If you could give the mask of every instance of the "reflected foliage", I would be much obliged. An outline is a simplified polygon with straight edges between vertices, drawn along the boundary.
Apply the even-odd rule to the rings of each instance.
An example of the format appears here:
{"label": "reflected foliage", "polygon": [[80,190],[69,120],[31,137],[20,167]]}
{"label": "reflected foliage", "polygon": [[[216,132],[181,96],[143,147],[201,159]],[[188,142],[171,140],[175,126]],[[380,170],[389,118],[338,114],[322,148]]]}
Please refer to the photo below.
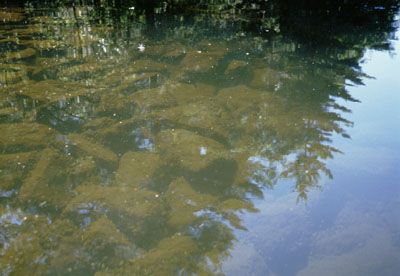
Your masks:
{"label": "reflected foliage", "polygon": [[357,101],[346,90],[347,84],[360,85],[366,76],[358,67],[367,48],[390,50],[390,39],[395,28],[394,17],[399,7],[399,1],[385,1],[384,5],[371,1],[292,1],[96,1],[76,1],[16,1],[0,11],[0,272],[6,275],[220,275],[220,265],[235,242],[234,229],[246,230],[240,219],[240,212],[258,212],[251,201],[262,196],[264,188],[273,189],[283,179],[290,179],[300,201],[305,200],[310,189],[318,189],[322,175],[333,177],[324,162],[340,151],[330,145],[332,135],[347,136],[345,129],[353,124],[344,118],[350,111],[337,100]]}

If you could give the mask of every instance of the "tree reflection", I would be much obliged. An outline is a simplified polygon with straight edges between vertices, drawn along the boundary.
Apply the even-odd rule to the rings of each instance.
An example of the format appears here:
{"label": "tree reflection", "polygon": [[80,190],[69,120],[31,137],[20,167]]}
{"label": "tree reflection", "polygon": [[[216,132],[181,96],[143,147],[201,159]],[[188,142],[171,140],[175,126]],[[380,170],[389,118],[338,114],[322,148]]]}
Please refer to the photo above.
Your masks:
{"label": "tree reflection", "polygon": [[387,49],[399,3],[391,0],[381,7],[370,1],[332,5],[328,1],[315,3],[278,1],[224,1],[187,5],[192,1],[111,1],[80,1],[81,5],[58,1],[65,5],[55,10],[37,10],[26,4],[25,9],[1,10],[0,45],[0,108],[0,169],[4,174],[1,179],[0,240],[0,270],[2,274],[73,275],[218,275],[220,266],[235,241],[234,229],[247,230],[240,220],[240,212],[257,212],[252,202],[255,197],[261,197],[265,188],[273,189],[284,178],[291,179],[299,200],[307,200],[307,192],[318,187],[322,174],[333,177],[324,162],[340,151],[330,145],[333,134],[348,137],[344,129],[352,124],[343,117],[351,110],[338,104],[337,99],[356,101],[345,88],[349,81],[359,86],[365,76],[358,67],[366,48]]}

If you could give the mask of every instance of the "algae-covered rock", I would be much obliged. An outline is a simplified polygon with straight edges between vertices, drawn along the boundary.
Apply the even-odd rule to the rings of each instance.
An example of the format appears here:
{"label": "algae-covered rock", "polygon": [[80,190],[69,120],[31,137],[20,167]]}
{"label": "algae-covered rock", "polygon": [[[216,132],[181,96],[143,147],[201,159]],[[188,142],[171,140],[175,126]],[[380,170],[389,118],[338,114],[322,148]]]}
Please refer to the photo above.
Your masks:
{"label": "algae-covered rock", "polygon": [[95,172],[96,168],[96,164],[92,156],[86,156],[79,158],[75,159],[72,165],[72,167],[70,171],[71,174],[77,176],[87,176]]}
{"label": "algae-covered rock", "polygon": [[155,172],[162,165],[159,155],[155,153],[146,151],[144,152],[129,152],[124,154],[121,158],[119,163],[119,167],[116,173],[116,184],[131,187],[142,187],[146,186],[150,182],[151,182]]}
{"label": "algae-covered rock", "polygon": [[194,190],[186,180],[182,178],[178,178],[171,183],[166,194],[167,203],[170,209],[169,208],[168,218],[169,216],[168,222],[173,228],[178,229],[191,224],[200,218],[196,214],[196,212],[210,208],[213,208],[217,203],[217,198],[211,195],[207,194],[203,194],[198,192]]}
{"label": "algae-covered rock", "polygon": [[271,90],[275,90],[283,78],[287,78],[287,76],[282,74],[283,73],[274,70],[270,68],[258,68],[253,70],[254,76],[251,82],[250,83],[251,86],[262,88],[267,88]]}
{"label": "algae-covered rock", "polygon": [[30,97],[30,98],[44,102],[50,102],[65,101],[70,98],[82,95],[89,94],[90,92],[86,86],[82,85],[74,84],[70,83],[66,83],[56,80],[44,80],[30,85],[25,87],[21,87],[19,93],[26,96]]}
{"label": "algae-covered rock", "polygon": [[97,255],[101,255],[101,253],[108,253],[106,252],[100,252],[105,250],[107,251],[111,251],[115,250],[115,247],[122,246],[129,246],[130,244],[125,235],[121,233],[109,219],[105,217],[102,217],[95,221],[91,223],[83,234],[82,238],[83,240],[83,244],[89,251],[96,252]]}
{"label": "algae-covered rock", "polygon": [[80,134],[69,134],[68,138],[73,146],[86,153],[91,155],[95,158],[102,160],[106,162],[113,163],[117,162],[118,158],[118,157],[115,153],[103,146],[94,142]]}
{"label": "algae-covered rock", "polygon": [[124,76],[119,86],[115,88],[115,91],[117,91],[123,94],[127,95],[131,94],[140,89],[147,89],[158,86],[159,83],[161,78],[160,74],[156,72],[148,72],[146,73],[135,73]]}
{"label": "algae-covered rock", "polygon": [[212,98],[205,100],[196,102],[175,107],[154,112],[152,114],[159,118],[166,120],[175,124],[186,128],[199,129],[203,133],[212,135],[216,134],[221,137],[227,137],[229,130],[229,126],[232,122],[232,119],[225,109],[224,105],[218,103]]}
{"label": "algae-covered rock", "polygon": [[[159,227],[162,221],[164,205],[161,199],[156,192],[145,190],[140,190],[129,187],[119,187],[115,186],[107,187],[96,185],[83,185],[76,188],[74,192],[77,196],[71,200],[63,211],[64,215],[70,216],[77,216],[90,208],[92,215],[98,214],[101,215],[107,214],[107,217],[115,224],[117,228],[132,235],[137,235],[154,231],[153,227]],[[86,210],[83,212],[80,210]]]}
{"label": "algae-covered rock", "polygon": [[49,146],[55,143],[57,132],[51,128],[47,126],[41,124],[33,123],[19,123],[15,124],[0,124],[0,151],[4,153],[13,152],[29,151],[41,149]]}
{"label": "algae-covered rock", "polygon": [[19,191],[19,195],[18,196],[20,200],[30,200],[37,203],[42,202],[46,202],[54,206],[63,206],[70,195],[69,188],[65,183],[67,170],[59,169],[67,167],[70,161],[69,158],[55,150],[51,149],[46,149],[42,151],[41,150],[39,159],[25,180]]}
{"label": "algae-covered rock", "polygon": [[7,190],[18,184],[23,178],[27,173],[32,166],[37,156],[37,152],[23,152],[25,153],[7,154],[0,154],[0,187]]}
{"label": "algae-covered rock", "polygon": [[247,67],[249,63],[245,61],[239,60],[232,60],[227,67],[224,72],[224,74],[229,74],[230,72],[239,68]]}
{"label": "algae-covered rock", "polygon": [[0,123],[12,123],[21,122],[24,116],[23,112],[17,108],[13,107],[10,107],[6,108],[1,108],[0,111]]}
{"label": "algae-covered rock", "polygon": [[151,250],[144,256],[133,261],[131,265],[127,266],[124,273],[128,273],[128,275],[176,275],[183,272],[189,275],[195,271],[198,264],[195,257],[202,252],[201,251],[197,244],[190,238],[176,234],[170,237],[161,240],[157,247]]}
{"label": "algae-covered rock", "polygon": [[214,161],[221,158],[228,158],[228,152],[224,146],[215,140],[201,136],[189,131],[181,129],[170,129],[159,133],[156,138],[157,148],[161,154],[162,158],[167,162],[171,162],[188,170],[197,171],[208,166]]}
{"label": "algae-covered rock", "polygon": [[203,73],[213,69],[217,65],[218,61],[222,58],[225,53],[222,51],[205,52],[192,50],[187,52],[185,56],[180,65],[181,70],[186,71],[191,71],[201,73]]}
{"label": "algae-covered rock", "polygon": [[34,49],[30,48],[26,48],[26,49],[16,52],[7,52],[5,55],[6,60],[19,59],[23,59],[31,57],[35,55],[36,53],[36,51]]}
{"label": "algae-covered rock", "polygon": [[209,98],[215,95],[215,87],[203,84],[195,84],[197,85],[178,83],[180,82],[169,82],[157,88],[148,90],[143,90],[133,94],[129,98],[129,100],[133,101],[137,104],[138,112],[147,112],[153,109],[167,108],[169,107],[183,104]]}
{"label": "algae-covered rock", "polygon": [[94,61],[96,62],[82,63],[84,64],[75,65],[59,71],[57,74],[57,78],[64,81],[79,80],[87,81],[88,79],[92,79],[99,78],[105,71],[108,67],[109,61]]}
{"label": "algae-covered rock", "polygon": [[167,71],[174,67],[166,63],[162,63],[155,61],[151,59],[140,59],[134,61],[130,63],[128,71],[133,73],[138,72],[156,72]]}
{"label": "algae-covered rock", "polygon": [[25,17],[23,10],[16,10],[10,11],[4,10],[0,10],[0,22],[17,22],[23,20]]}
{"label": "algae-covered rock", "polygon": [[0,85],[3,86],[7,86],[7,85],[15,83],[27,77],[27,71],[17,70],[0,70]]}

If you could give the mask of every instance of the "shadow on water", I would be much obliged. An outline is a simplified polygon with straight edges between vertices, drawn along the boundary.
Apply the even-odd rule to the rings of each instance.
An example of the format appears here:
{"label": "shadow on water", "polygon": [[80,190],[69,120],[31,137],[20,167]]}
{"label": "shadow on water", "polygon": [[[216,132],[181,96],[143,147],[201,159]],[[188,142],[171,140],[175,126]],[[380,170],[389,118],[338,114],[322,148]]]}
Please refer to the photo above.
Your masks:
{"label": "shadow on water", "polygon": [[353,125],[344,116],[352,111],[337,103],[338,99],[357,101],[346,90],[346,84],[360,85],[367,76],[360,71],[360,63],[366,48],[390,50],[390,39],[395,29],[394,18],[399,6],[398,1],[386,1],[384,6],[372,1],[359,1],[355,4],[307,1],[217,1],[194,3],[179,1],[127,1],[58,1],[59,8],[45,9],[51,2],[12,2],[20,8],[10,8],[8,1],[1,1],[7,8],[0,9],[0,182],[0,270],[3,275],[25,274],[40,275],[217,275],[235,240],[233,229],[247,230],[241,222],[240,212],[257,212],[252,201],[263,196],[263,189],[273,189],[283,179],[292,179],[300,202],[306,201],[309,190],[318,189],[322,174],[333,177],[324,162],[341,151],[331,145],[331,136],[338,135],[349,138],[344,129]]}

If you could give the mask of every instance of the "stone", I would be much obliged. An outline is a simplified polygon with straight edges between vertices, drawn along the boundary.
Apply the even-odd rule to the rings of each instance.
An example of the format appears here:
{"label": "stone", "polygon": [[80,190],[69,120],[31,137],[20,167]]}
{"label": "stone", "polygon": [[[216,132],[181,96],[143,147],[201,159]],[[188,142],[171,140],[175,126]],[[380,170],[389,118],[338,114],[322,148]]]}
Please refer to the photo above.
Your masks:
{"label": "stone", "polygon": [[67,171],[59,169],[67,167],[70,159],[66,156],[53,149],[45,149],[40,152],[40,156],[37,162],[20,188],[18,198],[25,201],[28,200],[38,203],[46,201],[46,203],[56,207],[63,207],[71,194],[68,191],[69,187],[65,183]]}
{"label": "stone", "polygon": [[211,195],[207,194],[200,193],[194,190],[186,180],[182,178],[178,178],[171,183],[170,184],[167,192],[165,197],[167,201],[169,208],[168,219],[168,223],[175,229],[182,229],[183,227],[192,225],[199,218],[195,213],[202,210],[206,210],[209,208],[214,208],[218,201],[217,198]]}
{"label": "stone", "polygon": [[144,187],[148,185],[152,180],[156,171],[162,165],[159,155],[155,153],[147,151],[141,152],[128,152],[124,154],[121,158],[119,163],[119,167],[116,173],[116,184],[118,185],[136,188]]}
{"label": "stone", "polygon": [[232,60],[227,67],[224,72],[225,75],[230,73],[230,72],[239,68],[247,67],[249,63],[245,61],[237,60]]}
{"label": "stone", "polygon": [[67,136],[69,141],[72,146],[87,154],[92,155],[94,158],[102,160],[109,163],[116,163],[118,160],[118,156],[113,152],[107,148],[101,145],[91,141],[90,139],[85,137],[82,135],[74,133],[75,134],[70,134]]}
{"label": "stone", "polygon": [[31,57],[35,55],[36,55],[36,51],[34,49],[30,48],[26,48],[26,49],[16,52],[7,52],[5,55],[5,59],[8,60],[19,59],[23,59]]}
{"label": "stone", "polygon": [[26,151],[39,150],[56,144],[56,138],[58,134],[56,131],[49,127],[41,124],[33,123],[18,123],[14,124],[0,124],[0,151],[3,153],[21,152]]}
{"label": "stone", "polygon": [[229,129],[227,128],[231,122],[231,119],[229,115],[222,104],[217,103],[212,97],[210,99],[182,105],[164,110],[153,112],[152,115],[164,120],[166,120],[176,125],[189,129],[195,129],[209,136],[216,135],[224,138],[228,136]]}
{"label": "stone", "polygon": [[116,227],[122,231],[128,231],[132,236],[142,235],[149,231],[153,231],[152,227],[159,227],[163,221],[164,209],[165,209],[163,201],[157,193],[152,191],[141,189],[136,189],[131,187],[115,186],[108,187],[100,185],[82,185],[78,187],[73,191],[77,196],[72,199],[63,211],[63,215],[69,217],[79,216],[80,212],[89,210],[92,215],[96,214],[101,215],[107,214],[107,217],[113,222]]}
{"label": "stone", "polygon": [[185,169],[193,171],[198,171],[210,165],[214,161],[221,158],[224,159],[229,158],[227,149],[220,143],[212,139],[201,136],[189,131],[181,129],[170,129],[160,132],[156,137],[156,146],[161,155],[162,159],[167,162],[180,166]]}
{"label": "stone", "polygon": [[204,73],[209,71],[213,69],[217,64],[219,60],[223,57],[224,53],[223,51],[207,52],[198,51],[194,50],[189,50],[186,54],[180,65],[181,70],[195,72],[200,73]]}
{"label": "stone", "polygon": [[9,154],[0,154],[0,188],[3,189],[8,190],[12,188],[17,186],[23,179],[29,170],[32,168],[33,164],[37,157],[37,152],[33,151],[32,152],[28,152]]}

